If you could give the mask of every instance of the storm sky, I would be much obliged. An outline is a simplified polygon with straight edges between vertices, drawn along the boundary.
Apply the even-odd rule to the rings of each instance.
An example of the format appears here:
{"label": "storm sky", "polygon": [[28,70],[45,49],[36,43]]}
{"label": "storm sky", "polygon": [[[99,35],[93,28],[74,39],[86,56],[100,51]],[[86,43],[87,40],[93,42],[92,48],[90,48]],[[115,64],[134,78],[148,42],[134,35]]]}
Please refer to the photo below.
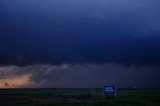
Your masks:
{"label": "storm sky", "polygon": [[135,86],[140,87],[160,87],[159,80],[160,82],[160,10],[160,0],[0,0],[0,88],[25,87],[98,87],[102,87],[105,85],[115,85],[119,87],[131,87]]}

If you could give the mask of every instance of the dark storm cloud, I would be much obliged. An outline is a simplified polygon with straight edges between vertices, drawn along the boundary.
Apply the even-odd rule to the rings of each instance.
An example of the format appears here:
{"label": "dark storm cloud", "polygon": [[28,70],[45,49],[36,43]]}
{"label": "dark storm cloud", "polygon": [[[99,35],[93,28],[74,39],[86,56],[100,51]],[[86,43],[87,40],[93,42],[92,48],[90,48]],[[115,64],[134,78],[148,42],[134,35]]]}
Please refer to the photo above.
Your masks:
{"label": "dark storm cloud", "polygon": [[112,63],[135,64],[141,65],[146,64],[155,64],[160,62],[160,13],[159,0],[98,0],[100,1],[94,0],[91,1],[87,0],[55,0],[51,1],[47,0],[46,1],[42,0],[1,0],[0,3],[0,64],[3,65],[15,64],[16,65],[26,65],[40,63],[48,63],[55,64],[70,63],[68,64],[77,63]]}
{"label": "dark storm cloud", "polygon": [[139,88],[145,87],[150,88],[160,87],[159,82],[160,79],[159,74],[160,67],[159,64],[156,64],[151,66],[147,66],[135,67],[136,66],[125,67],[124,65],[116,64],[102,64],[104,65],[90,64],[83,65],[77,64],[63,64],[58,66],[54,65],[41,64],[38,64],[34,65],[30,65],[21,67],[15,66],[6,66],[0,67],[0,88],[5,87],[9,87],[13,88],[14,87],[31,87],[35,88],[36,87],[53,88],[57,88],[61,87],[65,88],[80,87],[90,87],[94,88],[98,87],[102,87],[105,85],[115,85],[118,87],[131,87],[135,86]]}

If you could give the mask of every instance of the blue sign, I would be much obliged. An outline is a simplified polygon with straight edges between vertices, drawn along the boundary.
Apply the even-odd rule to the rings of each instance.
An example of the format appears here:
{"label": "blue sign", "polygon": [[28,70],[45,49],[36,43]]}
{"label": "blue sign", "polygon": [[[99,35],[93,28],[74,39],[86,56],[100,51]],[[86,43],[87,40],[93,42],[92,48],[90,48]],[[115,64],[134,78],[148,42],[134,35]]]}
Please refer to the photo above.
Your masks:
{"label": "blue sign", "polygon": [[116,94],[117,91],[115,86],[104,86],[104,94]]}

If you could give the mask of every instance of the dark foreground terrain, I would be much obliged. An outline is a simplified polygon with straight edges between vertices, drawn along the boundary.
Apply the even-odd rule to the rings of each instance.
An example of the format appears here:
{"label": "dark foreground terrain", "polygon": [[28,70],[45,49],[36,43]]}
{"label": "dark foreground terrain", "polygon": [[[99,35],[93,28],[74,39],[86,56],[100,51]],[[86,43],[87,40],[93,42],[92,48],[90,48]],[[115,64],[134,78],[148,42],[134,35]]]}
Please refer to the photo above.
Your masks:
{"label": "dark foreground terrain", "polygon": [[0,106],[76,106],[74,105],[79,106],[136,106],[134,105],[141,106],[160,106],[160,89],[118,89],[117,97],[115,99],[114,96],[106,96],[106,98],[103,94],[103,89],[96,88],[90,89],[83,89],[79,88],[77,89],[0,89]]}

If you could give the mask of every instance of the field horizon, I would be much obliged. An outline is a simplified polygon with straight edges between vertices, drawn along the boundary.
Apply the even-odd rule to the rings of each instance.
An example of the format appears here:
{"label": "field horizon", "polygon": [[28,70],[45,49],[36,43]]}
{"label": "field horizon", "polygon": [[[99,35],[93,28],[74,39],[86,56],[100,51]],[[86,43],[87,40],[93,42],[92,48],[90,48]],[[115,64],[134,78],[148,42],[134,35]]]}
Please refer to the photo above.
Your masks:
{"label": "field horizon", "polygon": [[123,105],[128,106],[140,105],[149,106],[156,106],[160,105],[160,89],[158,88],[134,88],[119,88],[118,87],[116,99],[113,95],[104,95],[103,92],[103,88],[33,88],[9,88],[5,89],[0,89],[0,105],[3,106],[52,106],[70,106],[74,105],[81,106],[97,106],[101,105],[103,106],[107,105],[112,106],[119,106]]}

